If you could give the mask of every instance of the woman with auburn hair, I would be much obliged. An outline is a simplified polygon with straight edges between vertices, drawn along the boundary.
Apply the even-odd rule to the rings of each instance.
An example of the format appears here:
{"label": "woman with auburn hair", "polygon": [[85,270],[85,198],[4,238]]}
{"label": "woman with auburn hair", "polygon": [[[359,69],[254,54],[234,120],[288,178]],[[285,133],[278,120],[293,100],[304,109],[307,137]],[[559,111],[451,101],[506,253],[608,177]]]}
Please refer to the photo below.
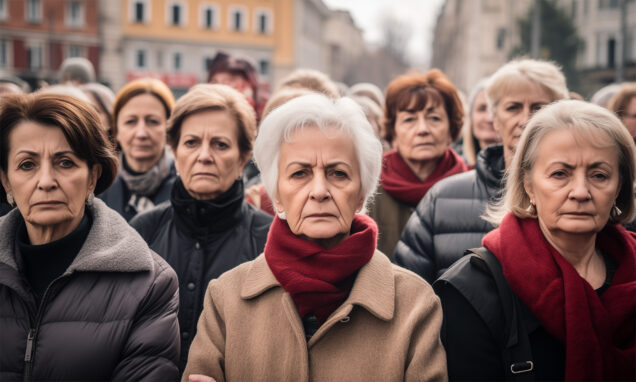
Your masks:
{"label": "woman with auburn hair", "polygon": [[436,281],[434,286],[442,301],[444,320],[442,336],[448,359],[449,379],[454,380],[518,380],[520,376],[529,380],[633,380],[636,373],[635,331],[636,309],[636,236],[621,226],[633,216],[634,142],[617,117],[602,107],[581,101],[565,100],[548,105],[535,114],[523,131],[510,164],[503,199],[487,209],[486,218],[498,227],[484,237],[481,249],[472,250],[475,254],[463,257]]}
{"label": "woman with auburn hair", "polygon": [[202,309],[205,289],[210,281],[243,262],[250,261],[263,251],[267,234],[272,217],[248,204],[244,200],[243,167],[251,157],[253,143],[256,133],[255,113],[245,98],[237,90],[225,85],[198,84],[193,87],[176,102],[173,114],[168,124],[168,141],[175,157],[175,164],[179,173],[172,189],[169,200],[150,210],[136,216],[130,223],[141,235],[153,250],[165,259],[176,271],[180,282],[180,299],[179,324],[181,331],[181,350],[180,371],[185,367],[189,348],[196,331],[196,324]]}
{"label": "woman with auburn hair", "polygon": [[446,177],[470,170],[462,158],[451,149],[451,145],[460,133],[463,122],[463,107],[455,87],[441,71],[435,69],[425,73],[413,73],[400,76],[390,83],[386,91],[384,117],[384,138],[394,149],[384,154],[379,193],[375,199],[369,215],[378,223],[379,233],[378,249],[388,256],[392,256],[394,248],[411,213],[430,188],[438,181]]}
{"label": "woman with auburn hair", "polygon": [[175,102],[171,91],[160,79],[142,78],[130,82],[118,92],[113,108],[113,116],[112,135],[121,149],[119,173],[112,186],[98,197],[128,220],[137,214],[150,209],[161,202],[168,200],[176,174],[173,158],[166,145],[166,136],[167,122]]}
{"label": "woman with auburn hair", "polygon": [[0,374],[1,381],[117,380],[136,381],[177,380],[179,376],[177,364],[179,356],[177,279],[174,272],[119,215],[94,196],[108,187],[116,176],[117,162],[113,147],[91,105],[71,96],[40,93],[3,98],[0,114],[0,195],[16,208],[0,219]]}
{"label": "woman with auburn hair", "polygon": [[394,262],[416,273],[432,284],[447,268],[460,258],[465,249],[479,246],[484,235],[495,228],[482,218],[487,203],[500,196],[504,185],[503,177],[520,135],[531,116],[542,107],[554,101],[569,97],[565,77],[555,64],[545,61],[525,59],[512,61],[499,68],[490,78],[485,89],[494,128],[502,140],[501,144],[488,146],[478,153],[475,169],[440,181],[423,198],[410,218],[395,249]]}

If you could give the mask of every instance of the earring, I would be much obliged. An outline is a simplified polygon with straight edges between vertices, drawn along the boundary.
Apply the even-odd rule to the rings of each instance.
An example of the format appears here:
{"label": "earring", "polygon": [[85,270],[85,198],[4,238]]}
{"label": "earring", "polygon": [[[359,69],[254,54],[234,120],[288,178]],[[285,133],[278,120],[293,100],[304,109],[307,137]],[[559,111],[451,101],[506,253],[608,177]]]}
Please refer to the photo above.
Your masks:
{"label": "earring", "polygon": [[13,206],[15,205],[15,201],[13,195],[10,193],[6,193],[6,198],[9,205]]}
{"label": "earring", "polygon": [[615,216],[619,216],[623,213],[622,212],[616,205],[615,203],[613,207],[613,211],[615,215]]}
{"label": "earring", "polygon": [[86,200],[86,205],[91,206],[92,206],[93,202],[94,202],[94,198],[95,196],[93,192],[91,192],[88,196]]}
{"label": "earring", "polygon": [[282,212],[277,212],[277,216],[282,220],[286,220],[286,214],[283,210]]}

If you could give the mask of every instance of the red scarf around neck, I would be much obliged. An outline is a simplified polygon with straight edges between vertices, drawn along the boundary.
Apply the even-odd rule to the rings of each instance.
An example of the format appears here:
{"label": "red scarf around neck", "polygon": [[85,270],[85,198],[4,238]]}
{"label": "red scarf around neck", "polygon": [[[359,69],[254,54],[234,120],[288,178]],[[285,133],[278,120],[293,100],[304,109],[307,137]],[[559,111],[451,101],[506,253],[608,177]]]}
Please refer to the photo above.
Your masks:
{"label": "red scarf around neck", "polygon": [[342,304],[349,294],[358,271],[363,266],[371,259],[376,248],[378,226],[371,218],[365,215],[356,214],[353,220],[350,236],[331,249],[325,249],[315,242],[304,239],[292,233],[287,222],[275,217],[269,231],[264,253],[268,266],[283,288],[291,295],[301,317],[313,313],[321,324],[325,322],[331,313]]}
{"label": "red scarf around neck", "polygon": [[502,265],[504,275],[512,289],[537,318],[546,330],[565,345],[566,357],[565,380],[633,380],[636,376],[635,328],[636,318],[636,236],[618,225],[609,225],[597,235],[596,243],[599,249],[616,260],[619,265],[609,287],[599,296],[565,259],[547,242],[540,229],[536,219],[520,219],[509,213],[502,222],[500,227],[486,235],[482,242],[498,259]]}
{"label": "red scarf around neck", "polygon": [[471,168],[463,161],[464,160],[449,147],[443,155],[439,163],[435,169],[427,178],[424,182],[417,177],[402,157],[396,150],[392,150],[384,154],[382,171],[380,183],[383,188],[388,194],[405,203],[415,207],[433,185],[440,180],[449,176],[467,171]]}

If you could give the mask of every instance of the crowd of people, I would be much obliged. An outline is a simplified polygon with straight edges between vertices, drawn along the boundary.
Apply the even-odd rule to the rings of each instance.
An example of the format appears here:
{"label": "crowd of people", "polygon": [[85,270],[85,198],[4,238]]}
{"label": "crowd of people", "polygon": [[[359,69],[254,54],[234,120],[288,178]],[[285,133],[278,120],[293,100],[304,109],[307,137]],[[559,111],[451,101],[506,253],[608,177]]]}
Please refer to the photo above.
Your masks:
{"label": "crowd of people", "polygon": [[116,93],[96,81],[89,61],[72,58],[61,67],[60,83],[31,92],[19,79],[0,79],[0,380],[291,381],[600,380],[636,380],[636,206],[636,83],[619,84],[588,101],[569,91],[562,70],[552,62],[527,59],[512,60],[478,83],[466,98],[439,69],[397,76],[384,91],[369,82],[346,86],[313,69],[300,69],[288,75],[270,95],[261,88],[255,66],[249,58],[220,53],[211,63],[207,83],[195,85],[177,100],[165,83],[148,77],[130,81]]}

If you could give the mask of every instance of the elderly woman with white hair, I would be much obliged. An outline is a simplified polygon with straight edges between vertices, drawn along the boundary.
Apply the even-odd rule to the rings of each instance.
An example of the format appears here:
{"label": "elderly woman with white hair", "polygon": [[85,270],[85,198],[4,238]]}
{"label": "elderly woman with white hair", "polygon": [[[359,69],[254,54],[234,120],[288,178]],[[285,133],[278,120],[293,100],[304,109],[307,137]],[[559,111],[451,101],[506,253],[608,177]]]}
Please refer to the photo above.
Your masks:
{"label": "elderly woman with white hair", "polygon": [[486,218],[499,227],[483,237],[483,248],[471,250],[476,254],[462,258],[433,284],[441,298],[444,311],[443,340],[447,353],[450,380],[516,380],[520,377],[529,380],[633,380],[636,375],[635,329],[636,309],[636,237],[621,226],[633,216],[634,142],[617,117],[604,108],[580,101],[565,100],[545,107],[532,118],[521,137],[508,170],[506,187],[502,201],[488,208]]}
{"label": "elderly woman with white hair", "polygon": [[303,381],[368,380],[397,381],[446,380],[446,359],[439,337],[441,318],[439,301],[428,284],[410,272],[392,265],[386,256],[376,250],[377,227],[373,220],[362,213],[377,184],[381,168],[382,148],[364,114],[352,99],[343,98],[335,101],[316,93],[296,98],[273,111],[262,122],[255,145],[255,158],[261,171],[266,189],[274,203],[277,215],[270,229],[264,253],[254,260],[231,270],[209,284],[196,336],[191,347],[183,381],[199,380],[201,374],[212,377],[218,381]]}

